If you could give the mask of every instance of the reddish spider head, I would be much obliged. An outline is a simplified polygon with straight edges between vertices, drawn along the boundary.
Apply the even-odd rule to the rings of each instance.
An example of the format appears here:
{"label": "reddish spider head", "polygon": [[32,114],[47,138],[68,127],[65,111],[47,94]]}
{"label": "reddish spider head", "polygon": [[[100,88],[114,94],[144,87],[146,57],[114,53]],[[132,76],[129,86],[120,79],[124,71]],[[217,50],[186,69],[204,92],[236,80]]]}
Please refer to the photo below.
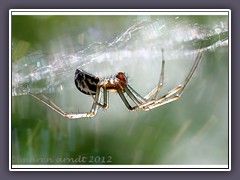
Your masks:
{"label": "reddish spider head", "polygon": [[126,75],[122,72],[119,72],[116,76],[120,81],[122,83],[127,84],[127,79]]}

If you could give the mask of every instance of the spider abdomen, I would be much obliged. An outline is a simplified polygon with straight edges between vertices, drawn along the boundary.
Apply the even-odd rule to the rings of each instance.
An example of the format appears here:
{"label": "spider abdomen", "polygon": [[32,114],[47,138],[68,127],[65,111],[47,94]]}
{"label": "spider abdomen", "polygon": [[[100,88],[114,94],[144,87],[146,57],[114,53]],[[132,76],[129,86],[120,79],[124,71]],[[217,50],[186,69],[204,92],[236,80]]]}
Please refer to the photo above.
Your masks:
{"label": "spider abdomen", "polygon": [[78,90],[83,93],[87,95],[95,95],[96,93],[97,85],[99,81],[99,78],[81,69],[76,69],[75,74],[75,84]]}

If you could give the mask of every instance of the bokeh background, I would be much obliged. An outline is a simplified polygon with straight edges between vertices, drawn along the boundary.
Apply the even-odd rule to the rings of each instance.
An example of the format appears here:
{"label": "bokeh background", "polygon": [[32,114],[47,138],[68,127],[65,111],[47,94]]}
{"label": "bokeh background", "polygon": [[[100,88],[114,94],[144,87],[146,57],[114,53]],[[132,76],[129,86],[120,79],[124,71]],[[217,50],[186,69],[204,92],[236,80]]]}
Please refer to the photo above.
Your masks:
{"label": "bokeh background", "polygon": [[[99,109],[98,114],[93,118],[70,120],[64,118],[30,96],[26,95],[14,94],[11,99],[12,104],[11,125],[12,164],[125,164],[184,165],[228,165],[228,159],[229,98],[228,89],[229,85],[228,32],[228,16],[103,16],[12,16],[12,83],[12,92],[19,88],[29,87],[37,95],[43,93],[67,112],[84,112],[90,110],[92,98],[80,93],[74,86],[74,72],[76,68],[81,68],[100,77],[112,76],[121,70],[128,75],[130,84],[137,92],[144,95],[151,91],[158,83],[162,54],[160,49],[164,47],[164,57],[166,61],[165,72],[165,84],[160,96],[179,85],[187,75],[202,41],[205,53],[199,66],[180,100],[160,107],[147,112],[130,112],[125,106],[117,94],[110,93],[108,110]],[[54,78],[36,83],[29,81],[24,82],[24,86],[15,83],[15,74],[21,72],[20,76],[26,76],[34,71],[30,66],[34,66],[37,70],[50,64],[57,68]],[[66,53],[70,59],[72,54],[78,61],[77,66],[63,57]],[[66,61],[67,70],[59,65],[61,61]],[[87,162],[77,161],[82,157],[87,157]],[[58,76],[59,71],[64,71],[64,75]],[[37,51],[37,56],[31,54]],[[40,80],[47,78],[40,76]],[[53,89],[50,94],[48,89]]]}

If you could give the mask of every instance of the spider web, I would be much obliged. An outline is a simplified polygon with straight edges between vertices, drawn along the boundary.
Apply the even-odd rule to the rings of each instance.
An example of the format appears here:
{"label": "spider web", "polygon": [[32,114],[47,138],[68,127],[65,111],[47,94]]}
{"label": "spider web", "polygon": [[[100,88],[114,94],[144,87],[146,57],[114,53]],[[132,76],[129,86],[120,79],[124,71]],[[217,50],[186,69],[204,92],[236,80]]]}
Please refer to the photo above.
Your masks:
{"label": "spider web", "polygon": [[[99,42],[93,42],[89,44],[84,44],[80,46],[74,45],[70,50],[65,48],[69,39],[60,39],[63,46],[59,52],[51,52],[35,51],[12,62],[12,96],[24,95],[30,92],[35,94],[40,93],[51,93],[61,91],[65,88],[73,87],[73,81],[74,73],[76,68],[82,68],[87,71],[100,77],[112,75],[120,71],[124,71],[131,75],[138,71],[138,76],[148,69],[149,70],[154,65],[158,66],[157,61],[160,63],[161,53],[161,47],[165,50],[165,61],[184,59],[192,59],[193,61],[199,47],[199,42],[203,41],[204,45],[203,49],[213,51],[220,47],[228,46],[228,26],[226,22],[218,21],[212,21],[212,24],[205,25],[197,24],[180,17],[168,18],[149,20],[138,20],[122,32],[106,40]],[[19,39],[12,39],[12,55],[19,50],[19,44],[23,47]],[[59,39],[50,41],[51,46],[54,47],[59,43]],[[156,73],[152,75],[158,76]]]}

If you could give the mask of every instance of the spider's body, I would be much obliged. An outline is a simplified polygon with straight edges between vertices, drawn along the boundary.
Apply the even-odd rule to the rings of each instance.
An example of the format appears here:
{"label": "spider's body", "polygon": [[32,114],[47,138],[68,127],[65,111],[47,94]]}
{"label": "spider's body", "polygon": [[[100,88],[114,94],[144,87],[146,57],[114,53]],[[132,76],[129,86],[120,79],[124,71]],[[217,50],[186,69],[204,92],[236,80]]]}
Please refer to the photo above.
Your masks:
{"label": "spider's body", "polygon": [[76,69],[75,74],[75,84],[78,90],[83,93],[89,95],[96,95],[97,86],[105,87],[107,91],[112,92],[117,92],[117,88],[116,84],[118,84],[120,89],[124,91],[122,84],[126,84],[127,82],[127,78],[123,72],[119,72],[119,73],[112,77],[105,78],[101,80],[97,77],[81,69]]}
{"label": "spider's body", "polygon": [[[178,100],[181,96],[184,90],[188,84],[200,61],[204,51],[199,50],[195,60],[186,78],[182,84],[174,88],[166,94],[160,97],[157,97],[158,93],[163,86],[164,76],[164,69],[165,61],[162,52],[162,63],[160,75],[160,79],[158,85],[149,93],[143,97],[136,92],[128,83],[127,78],[123,72],[119,72],[119,73],[112,77],[101,79],[81,69],[76,69],[74,81],[76,86],[79,91],[85,94],[93,97],[93,103],[92,107],[90,111],[85,113],[72,114],[66,113],[51,101],[46,101],[30,93],[33,97],[39,100],[63,116],[72,119],[87,117],[91,117],[95,116],[97,112],[99,107],[101,107],[105,109],[108,108],[108,92],[114,92],[118,93],[120,97],[128,109],[132,111],[139,109],[146,111],[171,102]],[[135,106],[130,105],[126,97],[126,95],[132,100]]]}
{"label": "spider's body", "polygon": [[75,74],[75,84],[78,90],[83,93],[89,95],[95,95],[96,93],[97,85],[99,82],[99,78],[91,74],[86,72],[81,69],[76,69]]}

